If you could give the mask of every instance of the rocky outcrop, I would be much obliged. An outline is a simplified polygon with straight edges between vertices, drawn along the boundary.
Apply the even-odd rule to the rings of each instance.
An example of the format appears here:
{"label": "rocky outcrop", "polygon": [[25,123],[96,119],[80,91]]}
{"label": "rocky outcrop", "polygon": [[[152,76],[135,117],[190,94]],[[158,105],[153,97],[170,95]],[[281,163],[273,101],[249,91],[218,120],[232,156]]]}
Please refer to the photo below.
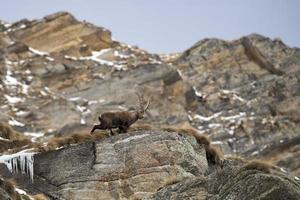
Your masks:
{"label": "rocky outcrop", "polygon": [[84,198],[93,199],[140,199],[150,195],[171,182],[178,182],[184,179],[203,176],[207,170],[208,166],[204,149],[196,143],[195,139],[189,136],[181,136],[175,133],[152,131],[144,131],[142,132],[134,132],[111,137],[98,142],[91,142],[73,146],[54,151],[39,154],[35,156],[34,167],[35,174],[34,179],[34,183],[26,186],[29,190],[42,192],[53,199],[80,199]]}
{"label": "rocky outcrop", "polygon": [[263,164],[262,166],[256,163],[250,167],[238,161],[226,160],[222,166],[208,165],[207,155],[204,146],[197,144],[196,140],[191,136],[174,132],[152,131],[137,131],[110,137],[100,141],[89,142],[35,155],[34,168],[34,182],[30,183],[20,176],[14,176],[21,186],[32,194],[39,192],[46,194],[51,199],[149,199],[183,199],[187,198],[204,199],[299,199],[300,183],[292,177],[277,170],[271,166]]}
{"label": "rocky outcrop", "polygon": [[78,56],[91,54],[91,51],[99,51],[99,50],[111,47],[112,45],[111,32],[103,28],[97,27],[89,23],[76,20],[73,16],[68,13],[63,12],[59,12],[45,17],[41,20],[27,21],[27,20],[12,24],[11,29],[16,29],[16,31],[11,32],[10,35],[14,38],[18,40],[23,42],[29,46],[35,49],[45,52],[53,53],[57,52],[58,53],[63,51],[64,54],[75,56]]}
{"label": "rocky outcrop", "polygon": [[[190,122],[202,132],[209,134],[216,144],[220,144],[226,154],[240,154],[247,157],[270,159],[289,169],[293,169],[290,156],[288,163],[280,160],[286,160],[286,156],[292,152],[299,155],[298,145],[296,141],[298,136],[299,122],[298,103],[299,89],[299,81],[300,63],[299,50],[289,48],[279,40],[271,40],[262,36],[253,34],[235,41],[229,42],[216,39],[204,39],[185,52],[174,63],[178,68],[186,81],[193,85],[199,96],[199,101],[190,113]],[[260,153],[266,150],[278,152],[271,155]],[[276,151],[275,146],[281,146]],[[295,175],[299,175],[296,169]]]}

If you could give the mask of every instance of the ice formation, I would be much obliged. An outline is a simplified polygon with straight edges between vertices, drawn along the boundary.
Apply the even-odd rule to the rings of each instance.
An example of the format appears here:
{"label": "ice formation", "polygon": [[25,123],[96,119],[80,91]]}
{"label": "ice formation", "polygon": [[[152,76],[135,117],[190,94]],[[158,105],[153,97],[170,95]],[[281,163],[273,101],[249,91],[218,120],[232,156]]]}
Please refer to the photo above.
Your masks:
{"label": "ice formation", "polygon": [[28,175],[30,178],[31,182],[33,182],[34,170],[33,171],[34,155],[36,153],[31,152],[27,152],[30,150],[26,149],[17,153],[8,155],[4,155],[0,156],[0,163],[2,163],[6,165],[8,169],[11,173],[19,173],[23,175]]}

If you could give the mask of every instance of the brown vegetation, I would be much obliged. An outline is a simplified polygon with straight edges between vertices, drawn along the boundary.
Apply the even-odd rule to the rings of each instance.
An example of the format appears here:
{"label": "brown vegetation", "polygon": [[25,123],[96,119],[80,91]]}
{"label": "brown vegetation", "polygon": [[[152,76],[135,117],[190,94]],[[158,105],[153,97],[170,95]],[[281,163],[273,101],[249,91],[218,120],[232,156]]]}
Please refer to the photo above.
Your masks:
{"label": "brown vegetation", "polygon": [[0,140],[0,153],[2,153],[8,150],[13,151],[15,150],[13,149],[19,149],[26,146],[30,145],[33,143],[28,139],[23,139],[19,140],[5,141]]}
{"label": "brown vegetation", "polygon": [[25,136],[18,132],[14,130],[13,129],[10,125],[6,123],[0,122],[0,137],[10,140],[14,140],[27,138]]}
{"label": "brown vegetation", "polygon": [[271,173],[272,168],[273,170],[277,170],[280,169],[276,166],[268,162],[259,160],[252,160],[248,162],[244,165],[244,169],[249,170],[256,170],[261,171],[267,173]]}
{"label": "brown vegetation", "polygon": [[50,199],[43,194],[37,194],[33,196],[33,199],[36,200],[46,200]]}
{"label": "brown vegetation", "polygon": [[21,200],[21,199],[20,195],[16,192],[15,187],[15,185],[13,181],[9,180],[5,180],[1,178],[0,179],[0,188],[4,190],[11,198],[13,200]]}

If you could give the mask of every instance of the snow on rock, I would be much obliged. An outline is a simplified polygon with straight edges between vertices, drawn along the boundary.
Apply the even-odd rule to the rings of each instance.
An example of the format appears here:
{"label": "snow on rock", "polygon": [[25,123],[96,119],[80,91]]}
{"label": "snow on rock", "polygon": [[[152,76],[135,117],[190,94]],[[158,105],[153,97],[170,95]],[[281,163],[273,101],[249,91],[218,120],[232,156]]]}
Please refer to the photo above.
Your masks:
{"label": "snow on rock", "polygon": [[217,112],[219,113],[216,113],[208,117],[202,116],[198,114],[197,114],[192,117],[189,118],[191,119],[197,119],[201,121],[207,121],[205,122],[211,121],[211,120],[216,118],[222,114],[222,112]]}
{"label": "snow on rock", "polygon": [[23,98],[10,96],[5,94],[4,96],[9,103],[11,104],[15,104],[21,102],[25,101],[24,100]]}
{"label": "snow on rock", "polygon": [[70,60],[76,60],[74,61],[78,60],[76,57],[65,55],[64,58]]}
{"label": "snow on rock", "polygon": [[202,92],[198,91],[194,85],[193,87],[192,87],[194,91],[196,96],[200,98],[204,98],[205,96]]}
{"label": "snow on rock", "polygon": [[115,50],[114,52],[114,56],[117,57],[118,57],[122,59],[126,59],[130,57],[130,55],[121,54],[120,52]]}
{"label": "snow on rock", "polygon": [[33,198],[29,195],[28,196],[27,192],[19,188],[15,188],[15,191],[21,195],[26,196],[28,199],[33,200],[35,199]]}
{"label": "snow on rock", "polygon": [[13,118],[12,117],[9,121],[9,125],[13,126],[17,126],[21,127],[26,126],[24,124],[18,121]]}
{"label": "snow on rock", "polygon": [[29,136],[33,138],[31,139],[33,142],[36,141],[37,138],[44,136],[44,133],[42,132],[24,132],[25,137],[26,136]]}
{"label": "snow on rock", "polygon": [[29,50],[33,53],[37,55],[44,56],[49,55],[49,53],[40,51],[36,49],[29,47]]}
{"label": "snow on rock", "polygon": [[33,182],[34,171],[33,167],[34,159],[34,154],[36,153],[31,152],[30,153],[31,149],[27,149],[17,153],[8,155],[1,155],[0,158],[0,163],[4,163],[10,172],[11,173],[19,173],[23,175],[27,175],[30,177],[30,181]]}
{"label": "snow on rock", "polygon": [[0,136],[0,140],[5,141],[9,141],[11,140],[1,137]]}

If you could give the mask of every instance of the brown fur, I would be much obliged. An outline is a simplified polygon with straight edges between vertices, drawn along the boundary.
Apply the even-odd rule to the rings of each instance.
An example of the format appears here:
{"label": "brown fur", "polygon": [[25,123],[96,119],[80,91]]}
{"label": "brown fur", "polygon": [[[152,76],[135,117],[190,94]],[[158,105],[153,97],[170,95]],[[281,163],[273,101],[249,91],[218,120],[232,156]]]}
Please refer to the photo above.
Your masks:
{"label": "brown fur", "polygon": [[108,112],[102,113],[100,117],[99,118],[100,123],[99,125],[95,125],[91,131],[92,134],[96,129],[104,130],[109,129],[111,133],[112,135],[113,133],[112,128],[118,128],[120,134],[121,133],[126,133],[129,127],[139,119],[142,119],[144,116],[144,114],[148,108],[150,102],[150,98],[145,108],[143,108],[144,99],[138,94],[139,100],[139,109],[138,109],[134,111],[126,111],[112,112]]}

